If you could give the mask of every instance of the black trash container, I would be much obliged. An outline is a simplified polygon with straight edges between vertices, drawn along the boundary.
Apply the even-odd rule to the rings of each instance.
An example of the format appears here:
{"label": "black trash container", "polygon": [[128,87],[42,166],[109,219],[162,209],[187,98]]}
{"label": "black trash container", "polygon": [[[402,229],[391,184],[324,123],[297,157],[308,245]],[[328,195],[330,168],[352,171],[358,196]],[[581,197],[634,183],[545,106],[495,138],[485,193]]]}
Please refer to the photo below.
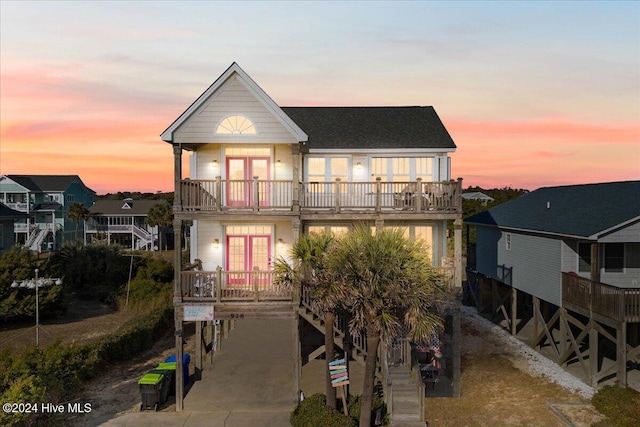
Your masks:
{"label": "black trash container", "polygon": [[[160,404],[163,403],[163,395],[168,389],[168,383],[165,387],[165,374],[161,371],[154,371],[152,370],[143,376],[138,382],[141,395],[141,403],[140,410],[143,411],[147,409],[152,409],[157,411]],[[165,402],[166,400],[166,393],[165,395]]]}
{"label": "black trash container", "polygon": [[167,381],[169,385],[168,388],[168,396],[175,396],[175,385],[176,377],[175,379],[176,367],[176,362],[162,362],[156,367],[155,371],[162,371],[165,376],[165,381]]}

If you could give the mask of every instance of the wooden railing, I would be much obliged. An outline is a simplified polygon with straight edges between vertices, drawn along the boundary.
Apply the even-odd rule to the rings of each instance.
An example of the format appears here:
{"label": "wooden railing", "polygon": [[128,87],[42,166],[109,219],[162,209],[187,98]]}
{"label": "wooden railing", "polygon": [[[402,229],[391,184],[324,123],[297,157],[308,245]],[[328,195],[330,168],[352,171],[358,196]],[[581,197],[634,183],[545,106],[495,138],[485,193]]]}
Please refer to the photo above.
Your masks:
{"label": "wooden railing", "polygon": [[635,322],[640,322],[640,288],[621,288],[583,278],[574,274],[562,273],[562,298],[563,304],[571,304],[589,311],[618,321]]}
{"label": "wooden railing", "polygon": [[335,182],[301,182],[298,188],[298,193],[294,194],[294,182],[289,180],[260,180],[256,177],[252,180],[223,180],[219,177],[215,180],[185,180],[181,181],[182,207],[186,210],[212,210],[216,211],[240,209],[245,210],[292,210],[295,201],[299,201],[300,210],[337,212],[344,211],[358,211],[381,212],[390,211],[413,212],[453,212],[458,213],[462,212],[461,181],[425,182],[421,180],[401,182],[384,182],[379,178],[372,182],[344,182],[337,178]]}
{"label": "wooden railing", "polygon": [[273,271],[255,269],[247,271],[226,271],[219,267],[214,271],[181,271],[182,297],[184,301],[192,301],[239,302],[288,301],[293,301],[293,293],[291,289],[277,286],[273,282]]}

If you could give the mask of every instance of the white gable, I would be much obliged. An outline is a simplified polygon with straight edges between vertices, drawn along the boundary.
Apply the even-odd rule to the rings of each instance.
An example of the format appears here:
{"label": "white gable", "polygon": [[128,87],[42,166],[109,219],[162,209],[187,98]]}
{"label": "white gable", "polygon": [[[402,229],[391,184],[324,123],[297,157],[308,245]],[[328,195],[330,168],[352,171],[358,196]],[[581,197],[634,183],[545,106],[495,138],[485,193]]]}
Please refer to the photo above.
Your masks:
{"label": "white gable", "polygon": [[[307,136],[277,105],[235,62],[230,68],[189,107],[162,135],[162,139],[168,142],[191,144],[208,143],[294,143],[307,140]],[[254,125],[256,129],[256,135],[220,135],[215,132],[219,123],[230,115],[242,115],[249,119]]]}

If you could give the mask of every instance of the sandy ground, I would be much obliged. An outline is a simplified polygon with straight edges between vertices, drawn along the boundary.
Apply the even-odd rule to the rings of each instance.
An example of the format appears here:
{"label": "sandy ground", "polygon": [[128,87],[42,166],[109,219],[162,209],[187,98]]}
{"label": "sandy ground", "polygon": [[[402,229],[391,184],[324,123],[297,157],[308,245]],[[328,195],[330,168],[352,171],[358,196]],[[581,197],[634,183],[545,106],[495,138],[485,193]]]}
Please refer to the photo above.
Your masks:
{"label": "sandy ground", "polygon": [[[548,367],[544,359],[528,353],[525,345],[518,342],[486,320],[470,313],[464,313],[462,328],[462,395],[460,399],[446,398],[429,398],[426,403],[429,426],[565,426],[586,427],[603,417],[589,404],[589,397],[593,390],[560,368]],[[91,382],[83,392],[83,400],[92,402],[93,412],[70,419],[70,425],[79,426],[99,425],[119,413],[139,411],[140,397],[137,381],[142,375],[173,352],[174,337],[167,337],[139,358],[110,371],[106,375]],[[171,398],[160,410],[175,411],[175,399]],[[185,350],[192,353],[193,340],[188,340]]]}

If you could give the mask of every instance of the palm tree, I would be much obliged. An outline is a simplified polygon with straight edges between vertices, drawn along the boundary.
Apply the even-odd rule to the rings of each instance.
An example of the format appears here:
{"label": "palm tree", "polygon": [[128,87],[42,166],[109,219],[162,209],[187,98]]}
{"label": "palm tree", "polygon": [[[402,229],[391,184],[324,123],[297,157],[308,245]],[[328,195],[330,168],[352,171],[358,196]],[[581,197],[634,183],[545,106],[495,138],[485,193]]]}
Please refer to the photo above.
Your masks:
{"label": "palm tree", "polygon": [[68,209],[67,216],[69,220],[76,222],[75,235],[75,240],[78,241],[78,237],[79,225],[80,221],[87,221],[90,217],[90,213],[87,207],[82,203],[75,203],[70,205]]}
{"label": "palm tree", "polygon": [[[298,286],[304,292],[308,292],[313,310],[322,316],[325,329],[325,352],[327,363],[334,360],[334,328],[335,314],[344,294],[343,289],[334,282],[329,281],[325,272],[325,257],[335,239],[327,232],[319,234],[313,233],[301,236],[295,244],[290,248],[290,255],[297,264],[297,268],[293,268],[283,259],[277,260],[274,266],[274,271],[276,275],[276,283],[289,286]],[[336,390],[331,386],[330,370],[326,369],[326,402],[329,407],[336,408]]]}
{"label": "palm tree", "polygon": [[347,299],[351,316],[349,327],[353,334],[366,333],[367,350],[360,420],[360,427],[370,426],[373,393],[376,367],[376,357],[380,343],[389,343],[403,329],[408,330],[408,338],[417,341],[425,339],[442,326],[442,321],[434,306],[446,292],[446,285],[440,273],[425,260],[425,248],[422,242],[405,239],[403,229],[383,228],[374,234],[367,225],[357,224],[326,256],[326,268],[333,281],[340,284],[348,294]]}
{"label": "palm tree", "polygon": [[167,203],[158,203],[151,206],[148,212],[146,221],[149,225],[153,227],[158,226],[159,244],[160,249],[162,250],[162,228],[171,226],[173,219],[173,214],[171,206]]}

